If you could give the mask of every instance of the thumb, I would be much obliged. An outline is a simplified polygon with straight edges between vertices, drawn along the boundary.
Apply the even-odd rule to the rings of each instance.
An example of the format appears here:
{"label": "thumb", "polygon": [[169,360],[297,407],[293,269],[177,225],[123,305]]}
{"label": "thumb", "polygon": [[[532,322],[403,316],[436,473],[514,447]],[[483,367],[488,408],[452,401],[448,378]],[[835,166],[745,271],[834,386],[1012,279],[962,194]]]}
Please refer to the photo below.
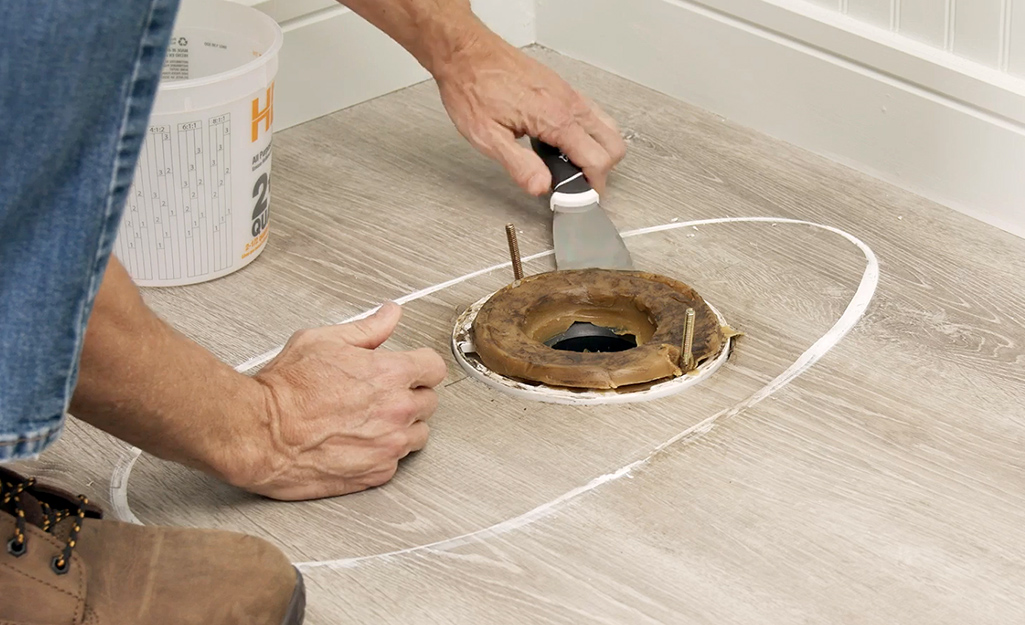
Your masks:
{"label": "thumb", "polygon": [[353,346],[369,349],[375,349],[385,342],[392,334],[402,316],[402,308],[391,301],[383,305],[374,313],[368,317],[338,326],[342,340]]}
{"label": "thumb", "polygon": [[542,160],[532,149],[525,147],[516,141],[514,133],[510,130],[503,128],[493,134],[491,145],[487,146],[492,156],[505,168],[516,183],[529,194],[539,196],[547,192],[551,184],[551,174]]}

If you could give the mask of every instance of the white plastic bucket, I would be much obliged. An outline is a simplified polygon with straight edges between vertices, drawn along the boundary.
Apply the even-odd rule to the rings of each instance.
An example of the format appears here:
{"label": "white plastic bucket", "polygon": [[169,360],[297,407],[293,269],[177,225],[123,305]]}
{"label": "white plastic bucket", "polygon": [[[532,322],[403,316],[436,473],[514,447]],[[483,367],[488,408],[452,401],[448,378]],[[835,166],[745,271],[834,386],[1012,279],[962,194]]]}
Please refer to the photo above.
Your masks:
{"label": "white plastic bucket", "polygon": [[148,130],[113,251],[139,286],[174,286],[205,282],[231,273],[251,263],[263,251],[268,236],[274,81],[283,34],[275,20],[248,6],[219,0],[186,0],[179,11]]}

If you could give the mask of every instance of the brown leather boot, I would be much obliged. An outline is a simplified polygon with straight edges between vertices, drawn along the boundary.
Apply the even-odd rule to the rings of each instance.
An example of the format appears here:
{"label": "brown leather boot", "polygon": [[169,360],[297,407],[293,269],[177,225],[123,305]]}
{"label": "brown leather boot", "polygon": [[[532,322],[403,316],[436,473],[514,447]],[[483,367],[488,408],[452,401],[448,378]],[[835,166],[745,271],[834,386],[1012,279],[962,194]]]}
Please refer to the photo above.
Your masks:
{"label": "brown leather boot", "polygon": [[103,519],[101,510],[82,496],[76,497],[0,468],[0,625],[301,625],[304,616],[305,594],[301,576],[280,551],[263,540],[230,532],[132,525]]}

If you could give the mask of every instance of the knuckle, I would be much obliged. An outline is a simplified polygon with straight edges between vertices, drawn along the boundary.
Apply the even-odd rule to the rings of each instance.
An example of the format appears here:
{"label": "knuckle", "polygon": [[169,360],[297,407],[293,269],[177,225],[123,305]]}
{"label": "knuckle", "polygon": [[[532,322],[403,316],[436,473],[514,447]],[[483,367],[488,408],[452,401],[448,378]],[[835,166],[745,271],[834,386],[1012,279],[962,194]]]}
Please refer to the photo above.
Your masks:
{"label": "knuckle", "polygon": [[408,437],[405,432],[397,433],[387,436],[383,442],[383,446],[390,460],[396,459],[405,455],[408,447]]}
{"label": "knuckle", "polygon": [[314,338],[315,329],[311,328],[304,328],[293,333],[291,340],[297,344],[304,344],[312,341]]}
{"label": "knuckle", "polygon": [[398,462],[393,462],[372,476],[368,481],[371,487],[381,486],[393,479],[398,470]]}
{"label": "knuckle", "polygon": [[300,345],[307,347],[329,341],[334,337],[333,328],[329,327],[310,327],[300,329],[294,333],[291,340],[295,341]]}
{"label": "knuckle", "polygon": [[408,389],[419,378],[420,372],[420,365],[412,359],[407,357],[394,369],[394,376],[396,385],[403,389]]}
{"label": "knuckle", "polygon": [[426,365],[424,355],[418,350],[414,352],[408,352],[404,354],[404,359],[405,371],[411,380],[415,380],[420,379],[425,371]]}
{"label": "knuckle", "polygon": [[498,154],[498,150],[496,146],[496,134],[491,126],[482,120],[475,120],[466,124],[465,129],[462,133],[469,143],[477,149],[482,152],[489,155],[494,155]]}
{"label": "knuckle", "polygon": [[578,92],[573,91],[569,98],[569,106],[574,115],[579,118],[593,114],[592,113],[594,108],[590,101]]}
{"label": "knuckle", "polygon": [[362,340],[370,338],[373,336],[373,332],[363,323],[357,321],[345,325],[344,328],[347,333],[351,333],[356,340]]}
{"label": "knuckle", "polygon": [[552,133],[557,137],[565,137],[576,124],[576,116],[565,110],[561,110],[553,115],[551,121]]}
{"label": "knuckle", "polygon": [[420,414],[422,407],[421,403],[414,394],[411,392],[405,395],[400,401],[398,409],[399,415],[404,421],[409,422]]}
{"label": "knuckle", "polygon": [[374,442],[376,450],[371,456],[371,469],[376,472],[405,455],[408,442],[408,437],[406,433],[393,430],[378,437]]}
{"label": "knuckle", "polygon": [[614,162],[619,162],[626,156],[627,150],[625,142],[620,139],[613,143],[610,149],[610,153]]}
{"label": "knuckle", "polygon": [[447,366],[445,361],[439,353],[432,349],[425,348],[421,350],[421,356],[422,378],[433,381],[443,379],[447,372]]}
{"label": "knuckle", "polygon": [[420,430],[415,438],[411,440],[410,449],[410,453],[420,451],[426,447],[430,432],[424,423],[424,427]]}
{"label": "knuckle", "polygon": [[539,138],[550,143],[565,135],[577,122],[577,117],[570,106],[562,103],[545,108],[543,113],[539,116],[542,128]]}

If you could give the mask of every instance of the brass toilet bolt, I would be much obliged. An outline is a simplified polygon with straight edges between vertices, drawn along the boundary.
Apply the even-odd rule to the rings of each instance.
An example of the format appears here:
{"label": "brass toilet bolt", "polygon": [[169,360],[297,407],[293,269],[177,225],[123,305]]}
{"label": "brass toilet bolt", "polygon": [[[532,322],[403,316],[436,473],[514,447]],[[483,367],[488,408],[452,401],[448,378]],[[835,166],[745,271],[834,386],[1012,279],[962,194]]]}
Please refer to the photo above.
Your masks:
{"label": "brass toilet bolt", "polygon": [[514,224],[510,223],[505,226],[512,266],[515,280],[519,280],[523,278],[523,271],[520,253],[517,239],[516,230]]}
{"label": "brass toilet bolt", "polygon": [[684,372],[688,372],[694,369],[693,344],[696,316],[694,308],[687,308],[686,313],[682,350],[681,353],[681,368]]}

